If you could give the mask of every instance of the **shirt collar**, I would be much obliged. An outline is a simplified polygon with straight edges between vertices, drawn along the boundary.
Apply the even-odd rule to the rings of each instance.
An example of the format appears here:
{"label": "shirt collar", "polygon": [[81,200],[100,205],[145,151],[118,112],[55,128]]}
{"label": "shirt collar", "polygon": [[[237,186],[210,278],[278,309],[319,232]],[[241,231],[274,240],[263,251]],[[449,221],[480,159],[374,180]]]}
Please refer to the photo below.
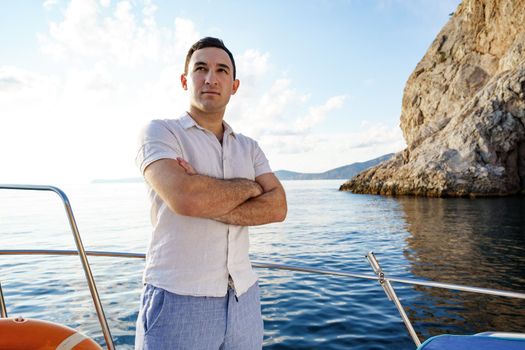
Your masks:
{"label": "shirt collar", "polygon": [[[196,127],[200,129],[205,130],[201,126],[197,124],[195,120],[186,112],[180,119],[181,124],[183,128],[187,130],[188,129],[192,127]],[[235,137],[236,135],[235,133],[229,124],[224,121],[223,120],[224,131],[224,135],[231,135]]]}
{"label": "shirt collar", "polygon": [[236,135],[235,133],[229,124],[224,121],[223,120],[224,131],[224,135],[231,135],[235,137]]}
{"label": "shirt collar", "polygon": [[180,122],[183,128],[187,130],[188,129],[194,126],[202,129],[189,114],[189,113],[186,112],[180,119]]}

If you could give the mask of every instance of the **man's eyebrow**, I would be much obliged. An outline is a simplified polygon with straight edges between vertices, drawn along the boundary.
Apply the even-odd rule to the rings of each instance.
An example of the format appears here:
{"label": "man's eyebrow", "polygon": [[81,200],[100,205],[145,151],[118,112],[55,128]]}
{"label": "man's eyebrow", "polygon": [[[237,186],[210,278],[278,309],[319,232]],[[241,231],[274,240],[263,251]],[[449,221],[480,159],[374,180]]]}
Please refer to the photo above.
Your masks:
{"label": "man's eyebrow", "polygon": [[218,66],[225,69],[229,70],[231,69],[230,66],[226,65],[228,64],[223,64],[219,63]]}
{"label": "man's eyebrow", "polygon": [[[208,64],[206,62],[202,61],[198,61],[194,63],[194,67],[198,67],[203,66],[208,67]],[[230,71],[231,69],[232,68],[228,65],[224,63],[219,63],[216,65],[220,68],[226,69],[226,70]]]}

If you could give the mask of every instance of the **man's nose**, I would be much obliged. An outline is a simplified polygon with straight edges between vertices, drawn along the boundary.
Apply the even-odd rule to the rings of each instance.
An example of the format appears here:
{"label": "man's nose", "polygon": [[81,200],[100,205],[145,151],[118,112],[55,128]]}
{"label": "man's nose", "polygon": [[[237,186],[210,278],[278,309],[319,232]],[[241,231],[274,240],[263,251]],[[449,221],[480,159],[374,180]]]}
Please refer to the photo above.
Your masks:
{"label": "man's nose", "polygon": [[216,75],[215,75],[213,71],[209,70],[211,71],[208,71],[208,75],[207,73],[205,79],[205,84],[210,85],[216,85],[217,83]]}

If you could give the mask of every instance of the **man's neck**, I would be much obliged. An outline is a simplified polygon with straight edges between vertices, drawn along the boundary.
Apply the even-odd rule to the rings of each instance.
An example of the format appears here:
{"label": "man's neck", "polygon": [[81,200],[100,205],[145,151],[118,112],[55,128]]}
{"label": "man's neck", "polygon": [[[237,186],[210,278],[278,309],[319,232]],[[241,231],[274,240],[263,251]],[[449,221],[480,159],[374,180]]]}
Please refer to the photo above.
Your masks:
{"label": "man's neck", "polygon": [[224,131],[223,122],[224,112],[211,113],[207,113],[190,107],[189,113],[191,117],[195,120],[198,125],[214,133],[219,141],[222,141]]}

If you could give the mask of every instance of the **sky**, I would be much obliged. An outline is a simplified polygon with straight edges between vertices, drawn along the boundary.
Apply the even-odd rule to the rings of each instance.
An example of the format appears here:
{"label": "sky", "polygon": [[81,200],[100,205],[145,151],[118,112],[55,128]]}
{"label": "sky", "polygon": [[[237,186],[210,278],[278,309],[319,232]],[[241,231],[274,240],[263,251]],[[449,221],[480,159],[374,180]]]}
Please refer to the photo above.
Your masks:
{"label": "sky", "polygon": [[134,162],[137,151],[139,130],[151,119],[177,118],[188,108],[188,97],[179,84],[185,55],[190,46],[202,36],[220,37],[234,54],[241,86],[230,101],[225,118],[235,131],[256,139],[275,170],[283,169],[302,172],[321,172],[355,162],[365,161],[406,147],[399,125],[402,95],[406,81],[458,4],[460,0],[302,0],[232,1],[76,0],[14,1],[0,0],[0,183],[63,184],[90,182],[94,179],[115,179],[141,176]]}

